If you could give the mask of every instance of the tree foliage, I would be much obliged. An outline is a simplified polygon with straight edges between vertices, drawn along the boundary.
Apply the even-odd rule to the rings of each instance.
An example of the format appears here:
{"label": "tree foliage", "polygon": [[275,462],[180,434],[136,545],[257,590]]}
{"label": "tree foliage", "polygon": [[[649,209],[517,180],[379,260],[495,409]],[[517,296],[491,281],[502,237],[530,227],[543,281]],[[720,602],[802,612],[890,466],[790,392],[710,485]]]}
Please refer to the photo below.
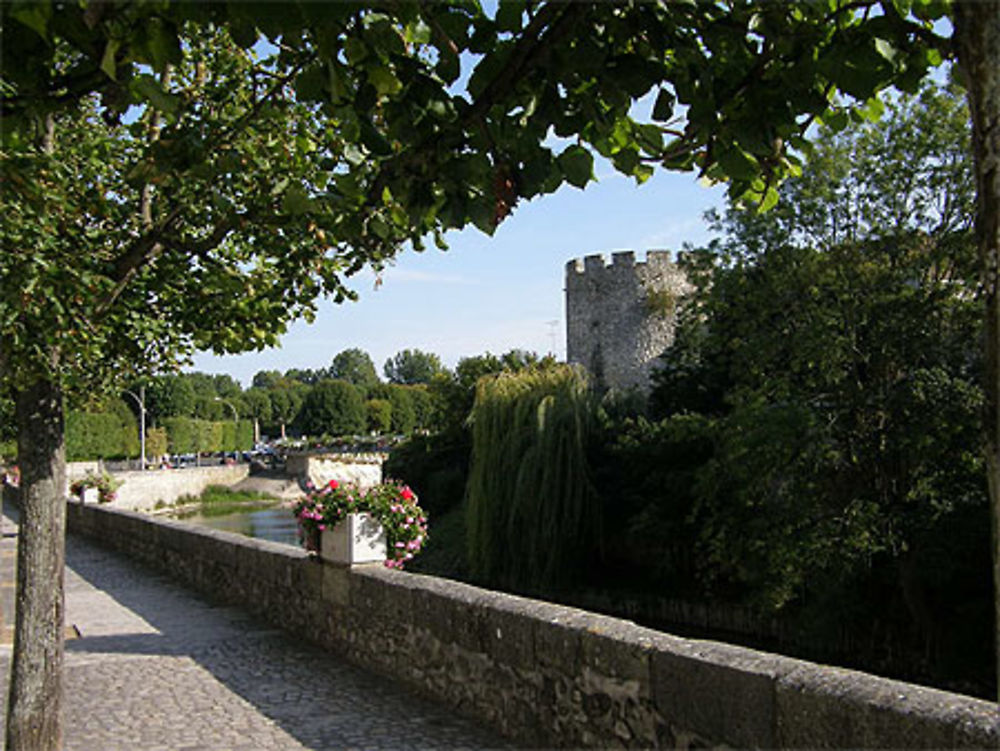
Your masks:
{"label": "tree foliage", "polygon": [[[784,188],[786,200],[764,217],[731,209],[715,220],[726,235],[710,249],[690,252],[687,261],[700,289],[685,311],[675,346],[666,354],[653,401],[670,417],[655,440],[677,451],[686,433],[701,445],[701,465],[682,486],[646,503],[639,515],[675,537],[681,519],[691,545],[669,547],[686,555],[697,549],[697,575],[704,591],[742,595],[772,609],[826,608],[828,624],[854,616],[883,624],[885,642],[922,654],[920,661],[963,660],[961,643],[981,643],[988,621],[988,586],[973,572],[988,559],[988,496],[981,445],[982,379],[980,290],[970,218],[973,201],[971,168],[961,155],[968,142],[964,105],[959,92],[928,87],[917,96],[893,102],[882,123],[849,128],[838,135],[821,132],[811,175]],[[965,617],[955,620],[956,593],[961,591]],[[989,679],[969,669],[984,685]]]}
{"label": "tree foliage", "polygon": [[468,536],[470,571],[480,580],[517,589],[548,589],[565,585],[581,575],[601,536],[600,506],[589,475],[587,454],[597,413],[584,372],[565,365],[548,368],[530,369],[479,379],[472,416],[473,444],[468,486]]}
{"label": "tree foliage", "polygon": [[351,348],[338,353],[333,359],[327,373],[328,377],[346,381],[359,387],[366,392],[380,382],[373,363],[370,356],[362,350],[357,348]]}
{"label": "tree foliage", "polygon": [[441,373],[444,369],[438,356],[432,353],[427,353],[417,349],[405,349],[386,361],[383,371],[387,379],[394,384],[414,385],[430,383],[436,374]]}
{"label": "tree foliage", "polygon": [[367,420],[367,413],[362,395],[356,387],[345,381],[327,379],[320,382],[308,392],[302,406],[302,416],[300,422],[303,430],[312,435],[324,435],[339,436],[359,434],[365,431]]}

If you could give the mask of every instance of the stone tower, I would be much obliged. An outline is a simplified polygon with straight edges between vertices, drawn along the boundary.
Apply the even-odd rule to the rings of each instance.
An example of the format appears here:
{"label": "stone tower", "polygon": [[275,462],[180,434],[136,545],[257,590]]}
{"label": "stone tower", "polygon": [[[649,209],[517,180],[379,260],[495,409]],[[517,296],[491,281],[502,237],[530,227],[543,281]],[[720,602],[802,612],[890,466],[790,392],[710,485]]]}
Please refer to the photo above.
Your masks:
{"label": "stone tower", "polygon": [[634,252],[613,252],[610,265],[602,255],[592,255],[568,262],[566,267],[567,361],[584,365],[600,388],[648,392],[656,360],[673,341],[676,324],[677,307],[681,297],[690,290],[690,285],[667,251],[648,251],[645,262],[636,262]]}

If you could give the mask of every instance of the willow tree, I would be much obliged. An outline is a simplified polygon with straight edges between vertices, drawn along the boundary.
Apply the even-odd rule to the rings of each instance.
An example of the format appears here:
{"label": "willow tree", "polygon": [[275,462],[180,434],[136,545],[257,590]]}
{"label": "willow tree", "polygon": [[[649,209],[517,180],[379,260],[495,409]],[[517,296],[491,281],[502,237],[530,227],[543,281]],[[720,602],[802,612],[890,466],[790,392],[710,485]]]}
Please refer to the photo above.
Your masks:
{"label": "willow tree", "polygon": [[489,583],[523,589],[544,590],[574,582],[584,570],[589,556],[600,545],[602,520],[599,500],[591,479],[587,456],[596,432],[596,405],[584,372],[569,366],[537,367],[480,378],[471,415],[473,442],[468,484],[468,558],[473,575]]}
{"label": "willow tree", "polygon": [[[8,748],[58,746],[63,484],[62,407],[64,391],[174,362],[200,347],[228,353],[272,344],[293,317],[309,317],[324,294],[345,300],[344,275],[391,258],[403,244],[471,223],[489,233],[524,198],[592,181],[594,152],[641,182],[657,168],[696,170],[767,206],[777,200],[777,181],[797,171],[805,134],[815,118],[858,114],[884,86],[911,86],[953,49],[931,26],[947,7],[936,0],[829,0],[825,2],[607,3],[501,2],[494,14],[475,3],[318,3],[40,2],[0,3],[2,138],[6,220],[0,275],[0,360],[4,388],[16,392],[24,520],[20,551],[19,609],[8,724]],[[981,232],[992,333],[997,334],[997,127],[997,11],[993,3],[956,6],[958,55],[976,81],[970,88],[981,177]],[[997,344],[992,340],[990,457],[997,496]],[[648,95],[654,106],[641,121],[629,115],[634,101]],[[277,53],[257,61],[250,51],[265,36]],[[44,661],[25,655],[29,645],[45,654]]]}

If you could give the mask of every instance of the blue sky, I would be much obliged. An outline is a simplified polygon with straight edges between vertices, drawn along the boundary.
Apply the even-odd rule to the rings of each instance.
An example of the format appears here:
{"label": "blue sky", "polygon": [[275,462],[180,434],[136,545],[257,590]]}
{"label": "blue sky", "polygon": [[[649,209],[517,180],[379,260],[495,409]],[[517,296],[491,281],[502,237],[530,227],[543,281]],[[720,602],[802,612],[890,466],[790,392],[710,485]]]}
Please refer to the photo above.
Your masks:
{"label": "blue sky", "polygon": [[366,271],[354,277],[351,285],[359,294],[359,300],[338,305],[323,299],[314,323],[297,322],[290,327],[278,348],[232,356],[198,353],[190,370],[231,375],[248,388],[256,371],[327,367],[336,353],[353,346],[369,352],[381,376],[384,362],[406,347],[435,353],[451,368],[463,357],[521,348],[543,353],[553,351],[561,359],[565,356],[564,269],[567,261],[590,254],[634,249],[640,260],[649,249],[679,250],[684,242],[700,244],[710,237],[701,215],[709,208],[723,204],[724,187],[701,186],[693,174],[659,173],[641,186],[598,164],[598,181],[581,190],[565,185],[556,193],[519,205],[491,238],[473,228],[447,235],[450,250],[405,251],[384,273],[377,289],[373,273]]}

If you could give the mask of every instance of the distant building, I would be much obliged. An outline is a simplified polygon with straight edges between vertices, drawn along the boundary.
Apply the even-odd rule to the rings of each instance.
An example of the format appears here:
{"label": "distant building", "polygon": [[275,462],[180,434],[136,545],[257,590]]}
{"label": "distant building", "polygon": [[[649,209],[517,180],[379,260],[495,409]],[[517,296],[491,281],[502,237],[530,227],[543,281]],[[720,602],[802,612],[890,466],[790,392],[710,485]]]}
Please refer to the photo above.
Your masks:
{"label": "distant building", "polygon": [[600,389],[649,391],[650,379],[658,358],[674,340],[679,300],[692,288],[683,273],[672,261],[669,251],[648,251],[645,262],[636,262],[634,252],[613,252],[610,265],[602,254],[569,261],[566,267],[567,361],[585,366]]}

